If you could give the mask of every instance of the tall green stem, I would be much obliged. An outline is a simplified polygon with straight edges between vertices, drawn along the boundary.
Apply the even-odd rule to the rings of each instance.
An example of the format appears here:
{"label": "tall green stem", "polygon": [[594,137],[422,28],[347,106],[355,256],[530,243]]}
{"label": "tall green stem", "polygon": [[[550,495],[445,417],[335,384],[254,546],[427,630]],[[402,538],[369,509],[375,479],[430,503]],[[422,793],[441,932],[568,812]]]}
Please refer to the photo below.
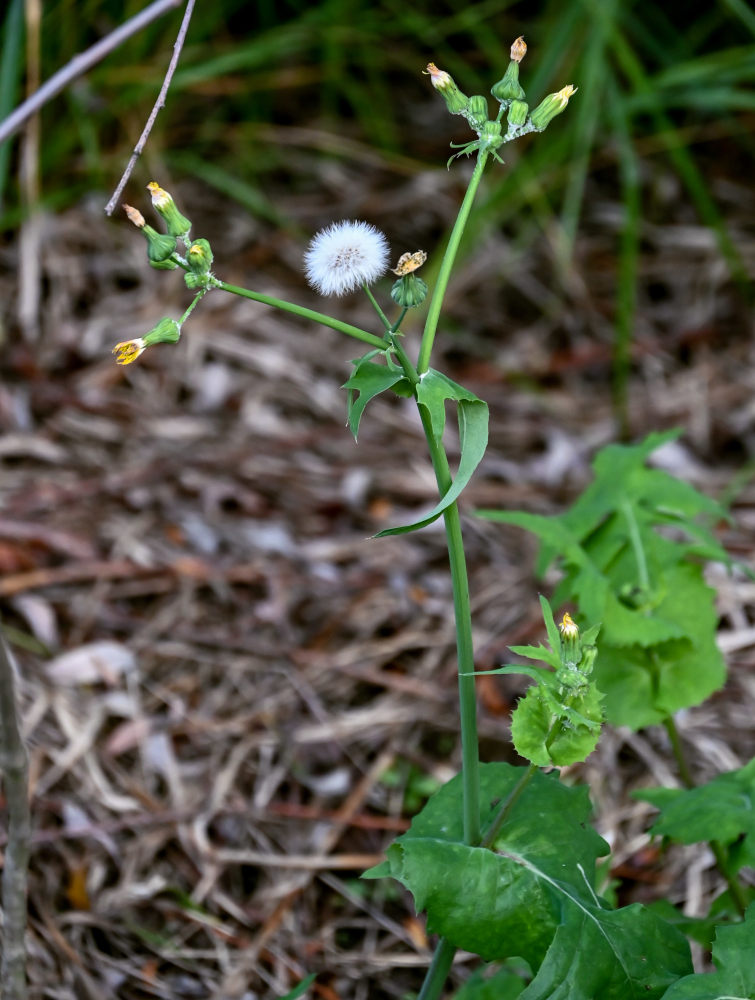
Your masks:
{"label": "tall green stem", "polygon": [[445,294],[452,270],[455,258],[486,162],[488,154],[487,150],[481,150],[447,246],[430,303],[417,362],[417,371],[421,376],[428,368],[435,336]]}
{"label": "tall green stem", "polygon": [[329,327],[377,348],[384,349],[386,345],[384,340],[359,328],[313,310],[282,300],[213,278],[212,283],[213,287],[222,289],[226,291],[282,310]]}
{"label": "tall green stem", "polygon": [[441,938],[434,954],[417,1000],[436,1000],[440,995],[451,968],[457,948],[448,942],[446,938]]}
{"label": "tall green stem", "polygon": [[[455,501],[444,512],[444,517],[452,583],[456,632],[462,754],[463,820],[464,843],[475,846],[480,843],[479,765],[473,649],[469,587],[458,506]],[[447,456],[442,444],[434,435],[430,416],[425,407],[419,407],[420,413],[440,494],[444,495],[453,484]]]}

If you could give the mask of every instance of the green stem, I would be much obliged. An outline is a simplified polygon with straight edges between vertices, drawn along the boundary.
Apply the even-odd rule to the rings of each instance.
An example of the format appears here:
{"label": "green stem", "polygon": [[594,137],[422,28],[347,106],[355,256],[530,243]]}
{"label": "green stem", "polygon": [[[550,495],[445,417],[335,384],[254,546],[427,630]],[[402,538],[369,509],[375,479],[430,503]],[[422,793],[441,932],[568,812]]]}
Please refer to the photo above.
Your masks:
{"label": "green stem", "polygon": [[424,329],[417,365],[417,371],[421,375],[428,369],[431,353],[446,289],[449,281],[455,258],[485,166],[488,154],[488,150],[481,150],[450,237],[433,292]]}
{"label": "green stem", "polygon": [[419,377],[414,367],[405,352],[398,337],[390,330],[387,337],[391,345],[392,350],[396,355],[407,378],[415,386],[419,381]]}
{"label": "green stem", "polygon": [[[475,846],[480,843],[479,768],[474,665],[469,587],[458,506],[455,501],[443,512],[452,581],[456,632],[462,754],[463,815],[464,843]],[[420,414],[440,494],[445,495],[452,484],[448,459],[442,443],[434,435],[430,416],[426,407],[419,407]]]}
{"label": "green stem", "polygon": [[202,299],[209,289],[205,288],[200,290],[179,321],[179,326],[182,326],[201,299]]}
{"label": "green stem", "polygon": [[408,307],[403,307],[400,314],[395,322],[390,328],[390,333],[395,333],[398,331],[405,316],[408,311]]}
{"label": "green stem", "polygon": [[390,322],[377,301],[368,286],[365,283],[362,287],[375,311],[379,317],[386,330],[390,330],[391,326]]}
{"label": "green stem", "polygon": [[650,580],[646,556],[644,550],[638,524],[630,502],[625,500],[622,504],[622,511],[627,521],[630,538],[637,565],[638,577],[641,586],[646,596],[650,588]]}
{"label": "green stem", "polygon": [[684,785],[688,788],[695,787],[695,783],[690,772],[687,764],[678,730],[672,716],[668,716],[663,720],[663,724],[666,730],[671,744],[672,752],[676,761],[680,777]]}
{"label": "green stem", "polygon": [[325,314],[282,300],[213,278],[211,286],[282,310],[329,327],[377,348],[384,349],[386,345],[384,340],[359,328],[330,317]]}
{"label": "green stem", "polygon": [[454,956],[457,949],[444,938],[441,938],[435,952],[417,1000],[435,1000],[440,995],[452,965]]}
{"label": "green stem", "polygon": [[494,844],[503,825],[508,818],[514,806],[523,792],[538,770],[537,765],[531,763],[525,772],[514,787],[485,832],[481,842],[481,847],[490,848]]}

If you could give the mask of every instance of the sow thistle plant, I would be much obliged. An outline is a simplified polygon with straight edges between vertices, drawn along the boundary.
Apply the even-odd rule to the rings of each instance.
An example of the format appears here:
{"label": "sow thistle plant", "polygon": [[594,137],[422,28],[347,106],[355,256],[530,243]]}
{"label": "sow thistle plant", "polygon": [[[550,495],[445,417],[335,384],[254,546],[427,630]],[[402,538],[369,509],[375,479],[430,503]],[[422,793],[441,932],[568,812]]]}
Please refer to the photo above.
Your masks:
{"label": "sow thistle plant", "polygon": [[[304,271],[311,286],[323,296],[344,296],[362,287],[376,315],[375,330],[366,330],[297,304],[224,282],[213,273],[213,251],[207,239],[191,236],[191,223],[157,182],[147,185],[165,231],[148,226],[139,210],[126,206],[126,214],[146,240],[150,266],[180,272],[195,297],[180,318],[163,317],[147,334],[114,347],[118,365],[133,364],[149,346],[178,342],[190,314],[207,293],[220,290],[251,299],[339,331],[367,345],[346,382],[348,426],[356,439],[367,403],[384,391],[415,399],[437,481],[439,500],[431,510],[411,523],[387,528],[379,536],[407,533],[444,518],[453,593],[457,648],[462,770],[433,796],[366,879],[392,877],[408,889],[439,942],[418,997],[433,1000],[441,995],[456,949],[463,948],[493,964],[514,961],[522,975],[494,964],[466,984],[463,997],[598,1000],[755,996],[755,962],[742,965],[741,941],[755,935],[753,891],[740,884],[738,872],[755,858],[755,821],[752,806],[740,805],[723,825],[714,822],[727,795],[755,796],[755,774],[750,766],[695,790],[655,790],[644,797],[662,810],[655,830],[667,838],[710,840],[728,887],[717,912],[721,919],[747,922],[716,931],[713,953],[718,973],[694,976],[681,918],[669,904],[661,915],[639,904],[614,909],[596,890],[596,864],[610,849],[589,825],[591,810],[587,788],[563,784],[556,769],[582,761],[595,749],[604,719],[636,726],[663,721],[674,739],[672,712],[698,702],[724,681],[713,634],[715,624],[698,560],[726,558],[709,529],[699,526],[696,517],[720,512],[691,488],[643,466],[659,437],[633,450],[607,449],[595,465],[600,481],[560,520],[487,511],[488,516],[536,530],[545,549],[541,567],[560,559],[564,578],[557,601],[570,601],[580,610],[576,620],[566,612],[557,626],[549,602],[540,598],[548,645],[511,647],[516,655],[542,665],[506,664],[492,673],[520,673],[535,681],[512,713],[512,739],[526,766],[479,761],[470,601],[458,500],[487,449],[489,409],[483,400],[430,365],[433,346],[457,251],[485,168],[506,142],[543,130],[565,110],[576,89],[569,84],[530,108],[518,74],[527,45],[517,38],[504,76],[490,89],[497,106],[493,117],[485,95],[466,96],[447,72],[430,63],[425,71],[451,114],[463,116],[475,136],[450,158],[475,155],[476,161],[431,293],[418,273],[428,254],[409,248],[397,259],[387,308],[398,312],[390,319],[371,288],[390,268],[387,237],[367,221],[338,221],[316,233],[304,255]],[[404,344],[404,321],[429,296],[427,315],[414,361]],[[447,403],[456,407],[461,455],[453,476],[444,444]],[[714,923],[686,921],[684,929],[710,945]],[[659,525],[683,530],[689,539],[682,543],[658,534]],[[696,810],[694,833],[684,822]]]}

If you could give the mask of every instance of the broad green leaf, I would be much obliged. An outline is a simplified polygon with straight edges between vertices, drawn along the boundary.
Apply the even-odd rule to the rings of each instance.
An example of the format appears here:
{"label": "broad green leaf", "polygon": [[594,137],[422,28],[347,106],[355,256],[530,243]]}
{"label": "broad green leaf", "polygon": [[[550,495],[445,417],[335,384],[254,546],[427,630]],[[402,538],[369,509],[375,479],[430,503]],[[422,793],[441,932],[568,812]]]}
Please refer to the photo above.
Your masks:
{"label": "broad green leaf", "polygon": [[432,523],[453,503],[457,500],[471,478],[486,450],[488,438],[488,405],[440,374],[429,370],[416,390],[419,405],[425,407],[430,415],[434,435],[442,434],[445,417],[445,399],[456,399],[460,439],[460,458],[457,473],[451,486],[439,502],[427,515],[410,524],[382,530],[375,537],[401,534],[417,530]]}
{"label": "broad green leaf", "polygon": [[298,998],[303,996],[314,981],[316,977],[316,974],[311,974],[303,980],[291,991],[278,1000],[298,1000]]}
{"label": "broad green leaf", "polygon": [[379,352],[370,352],[370,354],[354,362],[355,369],[351,377],[342,387],[349,390],[348,425],[355,439],[357,438],[361,418],[367,403],[377,395],[405,380],[402,371],[372,361],[370,357]]}
{"label": "broad green leaf", "polygon": [[525,984],[519,976],[506,969],[501,969],[486,978],[484,970],[476,970],[470,978],[454,996],[454,1000],[516,1000],[525,988]]}
{"label": "broad green leaf", "polygon": [[749,906],[741,923],[718,928],[713,945],[712,955],[717,971],[713,973],[686,976],[670,987],[663,995],[662,1000],[755,1000],[755,961],[753,961],[755,936],[755,903]]}
{"label": "broad green leaf", "polygon": [[[590,806],[587,788],[562,786],[555,776],[537,772],[520,794],[492,850],[463,844],[461,776],[457,776],[436,793],[413,821],[410,829],[387,850],[392,875],[412,892],[418,910],[427,910],[429,931],[440,933],[457,946],[470,950],[489,960],[519,955],[536,968],[545,953],[561,917],[561,897],[551,886],[553,879],[572,884],[581,891],[593,881],[596,858],[608,852],[607,844],[588,826]],[[500,763],[480,766],[483,829],[488,826],[507,797],[512,793],[527,770]]]}
{"label": "broad green leaf", "polygon": [[638,903],[616,910],[601,909],[597,903],[574,898],[566,889],[564,909],[564,922],[560,925],[546,956],[534,979],[521,995],[521,1000],[660,1000],[666,988],[692,969],[688,942],[681,933]]}
{"label": "broad green leaf", "polygon": [[545,687],[531,686],[524,697],[519,700],[513,713],[511,725],[512,741],[520,756],[539,766],[566,766],[585,760],[597,745],[600,735],[600,725],[603,720],[602,695],[594,683],[587,683],[584,692],[569,695],[565,705],[553,705],[556,695],[547,696]]}
{"label": "broad green leaf", "polygon": [[684,844],[717,841],[724,845],[732,844],[744,836],[744,842],[738,846],[737,859],[741,864],[755,865],[755,758],[742,768],[722,774],[704,785],[689,789],[653,788],[632,793],[633,797],[650,803],[661,811],[651,828],[653,834],[669,837]]}
{"label": "broad green leaf", "polygon": [[656,609],[661,616],[676,622],[689,636],[688,640],[670,641],[651,648],[614,646],[599,639],[595,673],[596,684],[606,697],[606,717],[614,725],[626,725],[636,729],[659,723],[677,711],[700,703],[724,684],[726,672],[724,660],[715,642],[717,618],[712,599],[714,593],[705,583],[699,565],[681,563],[665,576],[667,593]]}

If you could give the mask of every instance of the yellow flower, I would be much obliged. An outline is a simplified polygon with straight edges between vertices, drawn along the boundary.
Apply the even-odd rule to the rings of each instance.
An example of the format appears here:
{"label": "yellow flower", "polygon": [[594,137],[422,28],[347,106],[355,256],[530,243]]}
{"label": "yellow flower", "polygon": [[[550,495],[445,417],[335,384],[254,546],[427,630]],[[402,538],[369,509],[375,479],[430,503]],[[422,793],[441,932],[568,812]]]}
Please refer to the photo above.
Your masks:
{"label": "yellow flower", "polygon": [[126,365],[135,361],[143,352],[147,345],[144,338],[135,338],[115,345],[112,352],[116,355],[116,363],[119,365]]}
{"label": "yellow flower", "polygon": [[566,639],[575,639],[579,637],[579,629],[577,625],[573,620],[570,614],[568,612],[563,615],[562,621],[558,627],[562,637]]}
{"label": "yellow flower", "polygon": [[562,89],[554,95],[560,102],[562,111],[566,106],[571,96],[575,93],[577,88],[570,84],[562,88]]}

